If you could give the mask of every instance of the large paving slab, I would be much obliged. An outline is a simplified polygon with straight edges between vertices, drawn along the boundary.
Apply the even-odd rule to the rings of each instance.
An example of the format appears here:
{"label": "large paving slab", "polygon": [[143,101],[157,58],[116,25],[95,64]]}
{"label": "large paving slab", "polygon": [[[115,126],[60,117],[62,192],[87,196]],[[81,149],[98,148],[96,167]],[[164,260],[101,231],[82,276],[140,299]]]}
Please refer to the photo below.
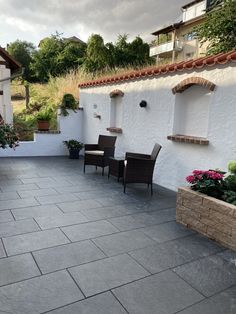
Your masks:
{"label": "large paving slab", "polygon": [[0,200],[13,200],[18,199],[20,198],[19,194],[15,193],[17,192],[11,191],[13,192],[4,192],[0,193]]}
{"label": "large paving slab", "polygon": [[71,202],[69,202],[58,204],[58,207],[64,212],[68,212],[79,211],[89,209],[97,208],[102,206],[100,203],[95,200],[91,199],[92,200],[82,200]]}
{"label": "large paving slab", "polygon": [[42,230],[43,229],[50,229],[52,228],[65,226],[78,224],[90,221],[81,213],[79,212],[73,212],[71,213],[62,213],[58,215],[55,215],[47,217],[41,217],[35,218],[35,219]]}
{"label": "large paving slab", "polygon": [[156,242],[151,239],[145,235],[145,234],[140,231],[136,230],[132,230],[132,231],[123,232],[98,238],[93,240],[96,245],[100,248],[101,248],[103,252],[109,256],[110,256],[131,251],[136,249],[141,248],[155,244]]}
{"label": "large paving slab", "polygon": [[75,303],[50,312],[48,313],[55,314],[127,314],[127,313],[121,305],[116,299],[110,292],[106,292],[90,298]]}
{"label": "large paving slab", "polygon": [[36,197],[41,196],[54,195],[58,195],[58,192],[52,188],[46,188],[48,189],[44,188],[46,189],[31,190],[25,191],[18,191],[18,193],[22,199],[23,198]]}
{"label": "large paving slab", "polygon": [[155,226],[147,227],[142,229],[142,233],[143,232],[148,236],[157,242],[160,243],[172,240],[186,236],[193,234],[194,234],[194,232],[184,226],[179,224],[174,221],[173,221],[165,223]]}
{"label": "large paving slab", "polygon": [[78,196],[77,198],[74,194],[67,193],[67,194],[49,195],[36,197],[36,198],[41,205],[50,204],[60,203],[74,201],[78,200]]}
{"label": "large paving slab", "polygon": [[66,271],[62,271],[27,280],[6,286],[0,288],[0,309],[3,313],[20,314],[31,314],[42,313],[67,304],[83,299],[83,295],[70,276]]}
{"label": "large paving slab", "polygon": [[143,227],[160,224],[166,222],[175,220],[175,209],[166,209],[157,212],[147,213],[140,213],[133,215],[123,217],[113,218],[109,220],[121,231],[124,231]]}
{"label": "large paving slab", "polygon": [[23,208],[17,209],[13,209],[12,212],[16,220],[28,218],[34,217],[32,218],[41,217],[45,217],[57,215],[61,214],[62,212],[56,205],[52,204],[50,205],[41,205]]}
{"label": "large paving slab", "polygon": [[7,200],[0,201],[0,210],[4,210],[9,209],[19,208],[31,206],[37,205],[39,204],[37,200],[34,198],[25,198],[25,199]]}
{"label": "large paving slab", "polygon": [[62,230],[72,242],[78,241],[95,238],[98,237],[113,233],[118,232],[118,229],[116,228],[110,223],[105,220],[101,220],[101,221],[92,222],[76,225],[65,227],[62,228]]}
{"label": "large paving slab", "polygon": [[24,254],[6,258],[2,259],[0,259],[0,286],[6,285],[12,283],[23,280],[38,276],[41,274],[31,254],[27,253],[29,254]]}
{"label": "large paving slab", "polygon": [[222,292],[221,293],[214,296],[206,299],[182,311],[178,312],[178,314],[235,314],[236,312],[236,286],[233,287]]}
{"label": "large paving slab", "polygon": [[49,230],[34,232],[26,234],[3,238],[3,242],[6,249],[8,255],[14,255],[22,253],[24,253],[36,250],[50,247],[64,244],[69,243],[69,241],[63,233],[58,229],[51,229],[53,230]]}
{"label": "large paving slab", "polygon": [[40,230],[40,229],[37,224],[33,219],[27,219],[25,220],[13,221],[2,223],[0,223],[0,237],[6,237],[15,235],[20,234],[27,233]]}
{"label": "large paving slab", "polygon": [[158,244],[131,252],[129,254],[149,271],[152,273],[156,273],[176,266],[181,265],[199,258],[219,252],[221,249],[219,246],[212,242],[208,241],[204,238],[197,236],[188,236],[188,237],[177,239],[173,241]]}
{"label": "large paving slab", "polygon": [[131,314],[173,314],[193,304],[202,300],[203,296],[194,289],[183,280],[181,279],[171,271],[166,271],[143,279],[115,289],[113,291],[115,295],[127,310]]}
{"label": "large paving slab", "polygon": [[204,295],[209,297],[226,289],[236,284],[236,266],[229,263],[218,256],[209,256],[209,257],[192,262],[178,267],[173,270],[186,281]]}
{"label": "large paving slab", "polygon": [[73,243],[41,250],[39,251],[33,252],[36,261],[42,273],[46,273],[66,268],[78,265],[87,263],[93,261],[104,258],[106,257],[103,252],[96,247],[91,241],[87,240],[81,242]]}
{"label": "large paving slab", "polygon": [[85,295],[86,297],[91,296],[96,294],[113,288],[133,281],[149,275],[149,273],[131,258],[128,255],[124,254],[123,255],[119,255],[98,261],[92,262],[91,263],[75,267],[69,269],[69,271]]}
{"label": "large paving slab", "polygon": [[1,186],[1,191],[25,191],[39,189],[39,187],[35,184],[13,184],[11,185]]}

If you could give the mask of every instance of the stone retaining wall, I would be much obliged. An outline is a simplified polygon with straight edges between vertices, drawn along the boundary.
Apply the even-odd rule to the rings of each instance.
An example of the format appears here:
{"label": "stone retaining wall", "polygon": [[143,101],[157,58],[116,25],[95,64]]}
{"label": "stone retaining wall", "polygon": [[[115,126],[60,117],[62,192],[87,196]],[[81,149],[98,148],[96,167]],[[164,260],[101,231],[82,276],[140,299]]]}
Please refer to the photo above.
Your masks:
{"label": "stone retaining wall", "polygon": [[202,234],[203,234],[229,248],[236,250],[236,206],[230,204],[220,200],[210,197],[198,192],[193,191],[189,188],[185,187],[178,189],[177,199],[176,216],[177,222],[183,224],[189,228],[193,229]]}

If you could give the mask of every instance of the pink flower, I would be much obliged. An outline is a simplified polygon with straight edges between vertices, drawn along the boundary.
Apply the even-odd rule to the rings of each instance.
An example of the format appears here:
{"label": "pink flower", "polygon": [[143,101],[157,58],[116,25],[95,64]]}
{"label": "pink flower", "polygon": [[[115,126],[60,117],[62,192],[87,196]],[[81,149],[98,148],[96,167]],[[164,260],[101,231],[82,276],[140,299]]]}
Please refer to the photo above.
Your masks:
{"label": "pink flower", "polygon": [[195,175],[200,175],[204,173],[204,171],[200,170],[194,170],[192,173]]}
{"label": "pink flower", "polygon": [[190,175],[186,177],[187,182],[192,183],[190,184],[194,183],[195,179],[196,178],[192,175]]}

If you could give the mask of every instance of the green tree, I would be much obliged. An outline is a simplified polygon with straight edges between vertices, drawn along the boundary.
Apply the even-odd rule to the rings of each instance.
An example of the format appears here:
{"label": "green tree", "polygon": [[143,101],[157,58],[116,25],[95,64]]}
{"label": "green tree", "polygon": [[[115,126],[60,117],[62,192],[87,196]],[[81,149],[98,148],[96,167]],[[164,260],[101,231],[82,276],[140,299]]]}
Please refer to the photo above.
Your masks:
{"label": "green tree", "polygon": [[84,69],[88,72],[92,72],[94,73],[98,71],[102,71],[108,68],[109,62],[109,51],[107,47],[105,46],[103,38],[100,35],[96,34],[92,34],[89,38],[88,40],[86,52],[86,57],[84,63]]}
{"label": "green tree", "polygon": [[224,0],[222,1],[213,1],[209,11],[206,14],[206,20],[200,25],[195,28],[196,36],[200,41],[202,43],[210,41],[207,50],[209,54],[216,54],[222,52],[226,52],[232,50],[236,48],[236,0]]}
{"label": "green tree", "polygon": [[32,74],[32,72],[30,68],[30,64],[32,60],[32,56],[35,51],[35,47],[33,43],[25,41],[17,40],[13,42],[9,44],[8,43],[7,49],[8,53],[25,68],[23,76],[23,79],[30,81],[33,79]]}
{"label": "green tree", "polygon": [[40,46],[38,51],[34,52],[31,65],[31,68],[37,80],[41,82],[47,82],[50,76],[57,76],[67,72],[72,69],[76,69],[80,65],[81,61],[85,54],[86,46],[85,44],[72,42],[63,39],[57,32],[56,34],[51,36],[44,39],[40,42]]}

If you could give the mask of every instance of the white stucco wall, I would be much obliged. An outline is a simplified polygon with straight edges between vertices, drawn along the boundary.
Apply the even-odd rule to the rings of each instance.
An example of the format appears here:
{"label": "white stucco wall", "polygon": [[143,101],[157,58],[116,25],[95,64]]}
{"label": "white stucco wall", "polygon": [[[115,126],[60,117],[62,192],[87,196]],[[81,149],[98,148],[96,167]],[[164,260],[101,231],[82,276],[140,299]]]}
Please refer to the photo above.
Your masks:
{"label": "white stucco wall", "polygon": [[[228,160],[236,157],[236,65],[232,63],[227,65],[218,66],[194,71],[186,71],[133,81],[123,82],[119,84],[84,88],[80,89],[80,103],[84,110],[83,116],[84,142],[89,143],[97,143],[98,134],[115,134],[107,132],[106,128],[110,126],[110,100],[109,93],[113,90],[118,88],[124,92],[122,100],[122,124],[123,134],[117,134],[116,155],[121,156],[127,151],[150,153],[156,141],[163,146],[157,161],[154,176],[154,182],[171,189],[176,190],[178,186],[185,185],[185,178],[193,169],[226,168]],[[205,118],[203,111],[205,106],[209,107],[209,120],[203,122],[207,125],[206,136],[211,143],[207,146],[174,142],[167,140],[167,135],[173,134],[174,128],[174,118],[176,98],[179,103],[188,99],[189,105],[193,96],[193,110],[197,110],[195,104],[199,103],[199,117]],[[195,100],[201,87],[191,87],[181,94],[173,95],[171,89],[182,80],[194,76],[202,77],[216,84],[215,91],[206,94],[202,99]],[[195,136],[203,136],[203,128],[199,123],[199,133],[195,123],[194,127],[196,132]],[[140,100],[146,100],[148,104],[147,108],[139,108]],[[101,119],[95,119],[94,112],[101,115]]]}
{"label": "white stucco wall", "polygon": [[84,111],[80,110],[75,113],[69,109],[69,115],[65,117],[63,116],[58,116],[60,134],[46,134],[34,133],[34,141],[20,142],[20,145],[14,150],[9,148],[4,150],[0,148],[0,157],[9,157],[38,156],[53,156],[68,155],[68,152],[66,148],[63,144],[63,140],[75,139],[83,142],[83,130],[82,126],[83,116],[83,112]]}
{"label": "white stucco wall", "polygon": [[[13,120],[13,111],[11,103],[10,81],[11,80],[6,80],[8,81],[0,82],[0,90],[4,91],[3,92],[3,95],[0,95],[0,113],[2,116],[5,122],[11,124]],[[0,80],[5,78],[10,77],[11,73],[10,74],[10,69],[6,68],[5,65],[0,65]],[[0,61],[4,61],[5,60],[1,57],[0,56]]]}

